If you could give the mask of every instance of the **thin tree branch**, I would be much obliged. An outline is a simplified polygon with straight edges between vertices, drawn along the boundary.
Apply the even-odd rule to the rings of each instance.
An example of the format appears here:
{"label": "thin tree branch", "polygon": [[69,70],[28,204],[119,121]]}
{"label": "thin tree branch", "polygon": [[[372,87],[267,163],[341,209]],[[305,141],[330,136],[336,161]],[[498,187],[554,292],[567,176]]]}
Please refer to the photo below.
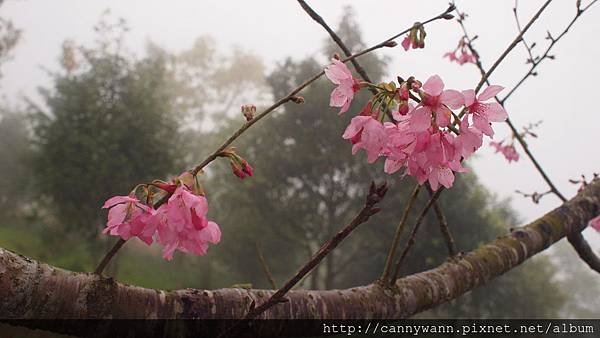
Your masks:
{"label": "thin tree branch", "polygon": [[422,210],[419,215],[413,227],[409,238],[399,258],[396,263],[394,274],[390,280],[390,284],[394,284],[399,276],[402,265],[410,250],[416,241],[416,236],[419,229],[428,211],[435,203],[444,189],[443,187],[439,187],[439,188],[431,197],[426,205]]}
{"label": "thin tree branch", "polygon": [[[375,207],[383,198],[387,191],[387,187],[386,182],[377,187],[372,181],[364,205],[357,215],[343,228],[339,231],[330,239],[322,245],[320,249],[314,254],[312,258],[301,267],[295,275],[290,278],[287,282],[267,299],[257,306],[255,302],[251,304],[248,313],[244,316],[243,320],[251,320],[259,316],[270,308],[277,304],[287,302],[284,296],[299,282],[307,275],[334,249],[360,225],[368,221],[371,216],[379,212],[379,208]],[[234,336],[239,331],[241,322],[238,322],[220,334],[219,337],[225,337]]]}
{"label": "thin tree branch", "polygon": [[[518,0],[515,0],[513,11],[514,16],[518,31],[521,32],[522,30],[518,15]],[[533,63],[535,59],[532,53],[532,50],[533,44],[531,48],[527,42],[526,42],[525,38],[522,38],[522,43],[526,50],[529,56],[529,62]]]}
{"label": "thin tree branch", "polygon": [[104,270],[108,264],[118,251],[126,242],[127,241],[119,237],[119,239],[113,246],[106,254],[101,261],[94,271],[95,274],[101,275]]}
{"label": "thin tree branch", "polygon": [[577,9],[576,15],[574,17],[563,31],[555,38],[551,36],[549,32],[547,38],[551,40],[551,42],[545,51],[539,59],[534,61],[528,71],[506,95],[498,102],[503,103],[525,82],[525,80],[531,76],[538,75],[534,71],[540,63],[544,60],[548,58],[553,59],[554,57],[549,54],[549,53],[555,45],[569,30],[581,15],[588,10],[591,6],[595,4],[598,0],[594,0],[587,5],[583,8]]}
{"label": "thin tree branch", "polygon": [[[351,57],[352,53],[348,47],[344,43],[341,39],[329,26],[321,16],[309,6],[306,2],[302,0],[298,0],[298,2],[305,12],[315,21],[325,29],[332,39],[340,48],[347,57]],[[358,62],[356,59],[352,59],[351,62],[359,75],[367,82],[372,82],[364,69]],[[372,90],[376,92],[374,88],[369,88]]]}
{"label": "thin tree branch", "polygon": [[360,225],[368,221],[370,217],[381,210],[374,206],[381,201],[387,191],[387,186],[385,183],[379,186],[372,183],[365,201],[364,205],[357,215],[353,218],[351,222],[338,232],[319,249],[308,262],[303,265],[296,274],[292,277],[266,301],[261,304],[246,315],[246,319],[252,319],[259,315],[266,310],[281,301],[287,292],[315,267],[334,249]]}
{"label": "thin tree branch", "polygon": [[[433,205],[434,210],[436,214],[440,228],[440,230],[447,246],[449,255],[451,257],[453,257],[458,253],[455,242],[450,230],[446,218],[437,200]],[[428,186],[428,191],[431,197],[433,197],[433,192]]]}
{"label": "thin tree branch", "polygon": [[258,256],[260,262],[266,277],[270,284],[273,289],[277,289],[277,287],[274,279],[268,266],[264,257],[260,243],[257,240],[256,244],[256,248]]}
{"label": "thin tree branch", "polygon": [[379,280],[384,283],[388,283],[388,279],[396,252],[399,244],[402,233],[404,229],[410,213],[413,207],[422,186],[416,183],[415,186],[404,209],[403,213],[399,222],[396,228],[393,240],[388,253],[382,274]]}
{"label": "thin tree branch", "polygon": [[506,49],[502,54],[494,63],[490,69],[484,74],[475,89],[476,94],[477,93],[495,70],[500,64],[504,59],[521,40],[523,36],[529,29],[533,24],[537,20],[541,14],[552,1],[553,0],[547,0],[530,20],[523,29]]}

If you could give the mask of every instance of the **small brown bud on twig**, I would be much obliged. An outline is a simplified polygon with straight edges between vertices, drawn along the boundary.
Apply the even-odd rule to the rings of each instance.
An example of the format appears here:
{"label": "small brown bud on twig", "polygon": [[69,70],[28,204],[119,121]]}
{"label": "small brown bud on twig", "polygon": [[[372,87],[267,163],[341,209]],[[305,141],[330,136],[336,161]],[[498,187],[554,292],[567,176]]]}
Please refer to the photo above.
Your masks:
{"label": "small brown bud on twig", "polygon": [[379,208],[375,207],[377,208],[372,208],[369,212],[369,216],[372,216],[380,212],[381,210],[381,208]]}
{"label": "small brown bud on twig", "polygon": [[304,97],[300,96],[294,96],[290,97],[290,100],[295,103],[297,104],[301,104],[305,102],[305,101]]}
{"label": "small brown bud on twig", "polygon": [[381,201],[385,195],[388,189],[387,184],[386,182],[385,182],[379,186],[376,185],[375,182],[371,182],[371,183],[368,194],[366,203],[370,206],[373,206]]}
{"label": "small brown bud on twig", "polygon": [[446,20],[450,20],[454,18],[454,15],[450,14],[445,14],[441,17]]}
{"label": "small brown bud on twig", "polygon": [[335,53],[333,54],[333,58],[337,60],[341,60],[341,58],[339,54]]}
{"label": "small brown bud on twig", "polygon": [[256,106],[252,105],[253,104],[249,104],[247,105],[242,105],[241,107],[241,111],[247,121],[249,121],[253,119],[256,112]]}
{"label": "small brown bud on twig", "polygon": [[383,45],[385,47],[387,47],[392,48],[397,46],[397,42],[390,40],[386,41]]}

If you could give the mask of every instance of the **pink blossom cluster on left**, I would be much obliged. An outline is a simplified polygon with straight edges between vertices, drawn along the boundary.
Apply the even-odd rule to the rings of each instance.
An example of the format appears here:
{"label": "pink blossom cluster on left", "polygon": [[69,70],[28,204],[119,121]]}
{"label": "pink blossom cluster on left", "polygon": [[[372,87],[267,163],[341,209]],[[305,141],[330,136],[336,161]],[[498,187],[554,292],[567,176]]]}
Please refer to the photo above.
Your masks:
{"label": "pink blossom cluster on left", "polygon": [[171,260],[175,250],[200,255],[205,255],[210,243],[215,244],[220,241],[221,233],[219,226],[214,222],[208,220],[206,216],[208,209],[208,203],[205,196],[196,193],[185,184],[180,182],[177,184],[163,184],[162,187],[166,192],[171,194],[166,203],[155,209],[143,203],[132,193],[127,196],[116,196],[109,199],[105,202],[102,208],[109,208],[107,225],[103,232],[111,235],[118,236],[125,240],[136,236],[150,246],[155,241],[163,246],[162,256],[167,260]]}
{"label": "pink blossom cluster on left", "polygon": [[[362,83],[353,77],[346,65],[337,59],[325,69],[325,74],[337,87],[331,95],[331,106],[341,107],[340,113],[347,111],[357,89],[367,86],[374,88],[378,91],[357,117],[352,118],[342,137],[351,141],[353,155],[360,149],[366,151],[368,163],[373,163],[380,157],[386,157],[384,169],[387,174],[395,173],[404,167],[404,173],[413,177],[421,184],[428,182],[433,190],[437,190],[440,185],[450,188],[454,181],[454,173],[467,171],[460,163],[483,145],[483,134],[493,138],[494,132],[490,123],[506,121],[507,114],[503,107],[496,102],[487,102],[504,88],[493,85],[488,87],[477,97],[474,90],[445,90],[443,80],[436,75],[430,77],[424,84],[412,78],[399,84],[391,83],[383,83],[378,85]],[[453,112],[462,109],[462,116]],[[341,98],[338,93],[350,93]],[[458,125],[459,129],[453,128]]]}

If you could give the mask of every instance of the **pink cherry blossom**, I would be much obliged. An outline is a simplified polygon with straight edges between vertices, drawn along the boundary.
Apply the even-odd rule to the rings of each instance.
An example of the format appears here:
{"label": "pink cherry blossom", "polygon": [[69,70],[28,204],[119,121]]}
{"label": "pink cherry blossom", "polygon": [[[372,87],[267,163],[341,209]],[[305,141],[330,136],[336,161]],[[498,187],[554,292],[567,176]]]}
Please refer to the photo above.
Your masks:
{"label": "pink cherry blossom", "polygon": [[483,136],[481,131],[469,125],[468,118],[466,115],[461,121],[460,126],[460,133],[457,137],[457,148],[459,148],[462,155],[465,159],[472,155],[475,151],[481,147],[483,143]]}
{"label": "pink cherry blossom", "polygon": [[[468,171],[462,165],[462,161],[470,156],[483,145],[483,133],[492,136],[490,122],[498,122],[506,119],[506,113],[498,104],[485,102],[496,95],[503,88],[498,86],[490,86],[476,98],[473,90],[461,92],[445,88],[442,79],[437,75],[433,75],[423,84],[412,77],[401,83],[394,92],[384,89],[364,107],[359,116],[353,118],[343,134],[343,138],[351,141],[353,155],[360,149],[366,150],[368,162],[373,163],[381,156],[385,158],[384,172],[391,174],[404,169],[401,174],[414,177],[420,185],[427,182],[434,191],[441,186],[448,188],[453,186],[455,174]],[[393,99],[396,108],[391,111],[391,121],[382,123],[387,116],[379,111],[372,112],[373,101],[384,100],[387,94],[387,99]],[[450,127],[452,116],[458,116],[453,110],[467,108],[467,114],[460,120],[458,136],[450,132],[456,130]],[[504,154],[512,161],[519,157],[513,148],[502,148]],[[415,107],[411,102],[411,92],[419,95],[421,99]],[[411,42],[410,37],[404,43]]]}
{"label": "pink cherry blossom", "polygon": [[371,163],[375,162],[383,150],[387,142],[387,135],[383,124],[371,116],[366,116],[360,115],[353,118],[343,134],[343,138],[351,140],[353,145],[352,150],[352,154],[356,154],[359,149],[364,149],[367,154],[367,161]]}
{"label": "pink cherry blossom", "polygon": [[599,215],[593,219],[589,222],[589,225],[595,230],[599,232],[600,232],[600,215]]}
{"label": "pink cherry blossom", "polygon": [[156,213],[149,221],[149,226],[157,231],[157,241],[164,246],[163,251],[163,257],[167,260],[171,260],[175,250],[179,250],[183,252],[188,252],[197,255],[205,255],[208,249],[209,243],[217,244],[220,241],[221,233],[219,226],[205,217],[208,210],[208,204],[205,197],[194,194],[184,185],[178,187],[166,203],[159,207]]}
{"label": "pink cherry blossom", "polygon": [[338,85],[332,92],[330,98],[330,106],[335,107],[341,107],[339,114],[346,112],[349,108],[355,93],[360,89],[359,81],[353,77],[351,72],[345,64],[339,60],[335,59],[332,59],[332,64],[325,68],[325,74],[332,83]]}
{"label": "pink cherry blossom", "polygon": [[493,141],[489,143],[492,146],[496,149],[496,153],[501,152],[508,161],[509,163],[513,161],[515,161],[515,162],[519,160],[519,155],[516,150],[514,146],[511,144],[507,145],[503,145],[503,142],[493,142]]}
{"label": "pink cherry blossom", "polygon": [[490,125],[491,122],[502,122],[506,120],[508,116],[504,108],[496,101],[487,103],[483,102],[491,99],[504,89],[503,87],[495,85],[491,85],[484,90],[478,97],[475,97],[475,90],[466,90],[462,92],[464,96],[465,105],[467,108],[468,113],[472,114],[473,125],[483,133],[491,137],[494,135],[493,130]]}
{"label": "pink cherry blossom", "polygon": [[463,96],[459,91],[453,90],[444,90],[444,84],[442,80],[437,74],[429,78],[423,85],[423,89],[420,94],[422,98],[421,107],[422,105],[422,114],[431,114],[431,112],[435,113],[435,121],[438,126],[443,128],[450,124],[451,110],[449,109],[457,109],[463,106],[465,101]]}
{"label": "pink cherry blossom", "polygon": [[399,170],[403,166],[404,166],[409,157],[413,153],[416,142],[416,135],[409,130],[408,120],[401,121],[397,124],[386,122],[384,125],[388,141],[385,146],[383,153],[386,157],[384,168],[384,172],[391,174]]}
{"label": "pink cherry blossom", "polygon": [[408,51],[411,47],[414,49],[420,48],[419,47],[418,43],[416,40],[412,39],[410,34],[408,34],[403,40],[401,43],[401,44],[405,51]]}
{"label": "pink cherry blossom", "polygon": [[128,196],[115,196],[107,200],[101,208],[106,209],[110,208],[108,215],[108,220],[103,233],[121,237],[122,239],[127,240],[134,236],[139,238],[149,245],[153,242],[153,237],[154,233],[147,225],[149,219],[154,215],[155,211],[151,208],[143,204],[132,194]]}
{"label": "pink cherry blossom", "polygon": [[[458,48],[451,52],[449,52],[444,54],[444,57],[448,57],[451,62],[455,62],[459,64],[459,65],[463,65],[467,63],[471,63],[476,64],[477,60],[476,56],[470,53],[466,48],[467,47]],[[460,56],[457,56],[456,52],[460,52]]]}
{"label": "pink cherry blossom", "polygon": [[461,150],[456,146],[459,144],[453,135],[445,131],[431,129],[417,134],[416,143],[413,153],[409,157],[407,163],[407,174],[416,178],[420,185],[429,180],[430,185],[433,190],[437,190],[440,184],[448,188],[452,186],[454,179],[453,171],[460,172],[464,172],[467,170],[461,166]]}

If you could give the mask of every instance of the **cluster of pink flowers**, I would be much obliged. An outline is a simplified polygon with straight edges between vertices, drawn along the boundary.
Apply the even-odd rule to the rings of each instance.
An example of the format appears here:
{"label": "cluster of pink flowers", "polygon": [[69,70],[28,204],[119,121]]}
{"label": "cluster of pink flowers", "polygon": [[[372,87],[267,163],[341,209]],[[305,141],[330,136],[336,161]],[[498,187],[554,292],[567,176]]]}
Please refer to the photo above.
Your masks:
{"label": "cluster of pink flowers", "polygon": [[224,157],[228,158],[230,162],[230,166],[232,170],[233,174],[242,179],[253,176],[253,169],[251,165],[243,158],[235,152],[235,147],[230,147],[220,152],[217,156]]}
{"label": "cluster of pink flowers", "polygon": [[207,251],[209,243],[215,244],[220,241],[221,233],[219,226],[215,223],[208,220],[206,216],[208,209],[207,199],[196,189],[191,188],[178,179],[176,183],[172,183],[159,185],[170,195],[167,202],[155,209],[139,201],[133,192],[128,196],[115,196],[106,201],[102,208],[109,208],[107,225],[103,232],[127,240],[133,237],[137,237],[149,245],[155,241],[163,246],[163,257],[168,260],[172,259],[174,251],[177,250],[203,256]]}
{"label": "cluster of pink flowers", "polygon": [[[483,135],[494,136],[490,123],[504,121],[507,117],[505,110],[497,102],[487,102],[504,88],[497,86],[489,86],[477,98],[473,90],[460,91],[454,90],[445,90],[443,81],[439,76],[433,75],[423,84],[413,79],[402,82],[398,88],[392,84],[375,86],[380,91],[362,111],[360,115],[353,118],[342,137],[351,141],[353,154],[362,149],[366,152],[368,162],[373,163],[380,157],[386,157],[384,171],[391,174],[405,167],[405,173],[416,178],[420,185],[428,181],[433,190],[437,190],[440,185],[450,188],[454,180],[454,172],[464,172],[461,162],[483,145]],[[344,74],[345,79],[353,76],[344,63],[333,63],[325,74]],[[394,106],[392,113],[393,119],[383,122],[386,117],[385,110]],[[421,101],[414,105],[411,101],[411,91],[419,96]],[[452,133],[453,119],[460,129],[458,133]],[[463,109],[464,115],[461,119],[453,110]],[[348,106],[352,99],[351,95],[343,98]],[[386,108],[382,111],[382,102],[386,102]]]}
{"label": "cluster of pink flowers", "polygon": [[411,48],[413,49],[424,48],[425,44],[424,40],[425,40],[426,33],[423,25],[415,25],[403,40],[401,44],[405,51],[407,51]]}
{"label": "cluster of pink flowers", "polygon": [[490,141],[490,146],[492,146],[496,149],[496,153],[502,153],[506,159],[509,163],[513,161],[515,162],[519,160],[519,155],[516,150],[513,144],[509,144],[505,145],[502,143],[505,141],[496,142],[492,141],[491,143]]}
{"label": "cluster of pink flowers", "polygon": [[463,37],[459,41],[458,45],[453,51],[445,53],[443,57],[448,57],[451,62],[455,62],[461,65],[467,63],[471,63],[475,64],[477,61],[477,56],[470,51]]}

